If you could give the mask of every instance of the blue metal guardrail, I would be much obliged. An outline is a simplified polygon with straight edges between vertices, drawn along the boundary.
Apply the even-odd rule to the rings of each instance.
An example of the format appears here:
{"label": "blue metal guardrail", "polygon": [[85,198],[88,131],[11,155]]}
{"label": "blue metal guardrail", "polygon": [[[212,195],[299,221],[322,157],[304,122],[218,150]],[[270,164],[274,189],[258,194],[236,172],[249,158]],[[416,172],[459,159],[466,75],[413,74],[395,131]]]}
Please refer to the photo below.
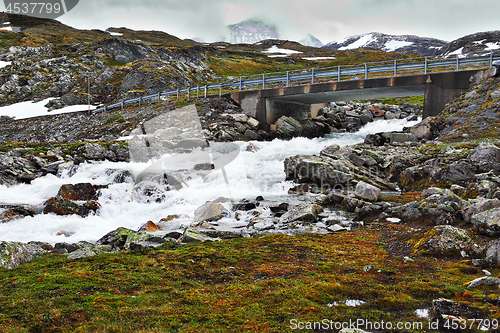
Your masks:
{"label": "blue metal guardrail", "polygon": [[326,82],[352,80],[422,74],[469,70],[474,69],[491,68],[494,62],[500,60],[500,56],[496,56],[492,53],[488,56],[460,59],[458,55],[455,59],[439,59],[426,57],[415,62],[415,58],[372,63],[366,63],[359,65],[314,69],[241,76],[237,79],[216,84],[192,87],[162,92],[127,100],[91,110],[91,112],[101,112],[116,108],[123,108],[129,105],[141,104],[145,102],[158,102],[165,98],[175,95],[178,99],[180,95],[186,94],[188,98],[202,95],[206,98],[210,90],[218,91],[220,97],[225,89],[232,91],[253,90],[280,87],[285,87]]}

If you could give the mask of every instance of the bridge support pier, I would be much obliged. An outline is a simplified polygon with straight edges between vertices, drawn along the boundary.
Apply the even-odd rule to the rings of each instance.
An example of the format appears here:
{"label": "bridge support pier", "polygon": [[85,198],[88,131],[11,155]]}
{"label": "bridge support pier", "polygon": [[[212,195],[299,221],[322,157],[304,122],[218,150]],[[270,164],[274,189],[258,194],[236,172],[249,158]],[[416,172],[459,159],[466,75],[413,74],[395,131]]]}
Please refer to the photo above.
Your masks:
{"label": "bridge support pier", "polygon": [[488,77],[494,76],[496,73],[496,68],[491,68],[493,69],[482,71],[467,71],[446,73],[445,75],[428,75],[426,83],[423,114],[423,118],[430,116],[435,116],[445,109],[446,105],[463,94],[474,84]]}

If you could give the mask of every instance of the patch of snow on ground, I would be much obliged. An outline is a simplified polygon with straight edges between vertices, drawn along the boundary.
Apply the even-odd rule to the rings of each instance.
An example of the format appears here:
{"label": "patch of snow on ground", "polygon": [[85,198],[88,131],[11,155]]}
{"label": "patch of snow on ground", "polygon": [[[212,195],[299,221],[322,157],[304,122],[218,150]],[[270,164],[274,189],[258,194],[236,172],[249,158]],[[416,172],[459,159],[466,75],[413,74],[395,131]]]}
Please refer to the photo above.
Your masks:
{"label": "patch of snow on ground", "polygon": [[374,40],[372,34],[368,34],[362,36],[356,41],[346,46],[339,48],[339,50],[343,50],[354,49],[362,47],[371,42]]}
{"label": "patch of snow on ground", "polygon": [[0,107],[0,116],[4,115],[18,119],[22,119],[40,116],[44,116],[64,113],[78,111],[83,111],[88,110],[88,105],[76,105],[65,107],[61,109],[54,110],[49,112],[45,106],[53,98],[49,98],[35,103],[30,101],[13,104],[8,106]]}
{"label": "patch of snow on ground", "polygon": [[122,33],[114,32],[108,32],[110,35],[115,36],[122,36],[123,34]]}
{"label": "patch of snow on ground", "polygon": [[0,61],[0,68],[3,68],[8,66],[12,64],[11,63],[10,61]]}
{"label": "patch of snow on ground", "polygon": [[11,26],[7,26],[9,27],[4,27],[0,28],[0,30],[4,30],[13,32],[13,30]]}
{"label": "patch of snow on ground", "polygon": [[334,57],[306,57],[302,59],[313,61],[318,60],[324,60],[337,59]]}
{"label": "patch of snow on ground", "polygon": [[277,46],[273,45],[272,47],[264,51],[261,52],[266,53],[270,53],[287,55],[301,53],[303,53],[298,51],[287,49],[278,48]]}
{"label": "patch of snow on ground", "polygon": [[491,43],[486,43],[487,49],[485,49],[489,51],[492,50],[500,49],[500,45],[499,45],[496,43],[495,43],[489,42]]}
{"label": "patch of snow on ground", "polygon": [[481,44],[487,39],[485,39],[478,41],[474,41],[473,44]]}
{"label": "patch of snow on ground", "polygon": [[457,55],[461,56],[462,54],[463,56],[463,51],[464,47],[463,47],[459,49],[458,49],[455,51],[448,54],[448,56]]}
{"label": "patch of snow on ground", "polygon": [[396,40],[389,40],[385,45],[383,49],[384,51],[391,52],[403,47],[408,46],[413,44],[413,42],[400,41]]}

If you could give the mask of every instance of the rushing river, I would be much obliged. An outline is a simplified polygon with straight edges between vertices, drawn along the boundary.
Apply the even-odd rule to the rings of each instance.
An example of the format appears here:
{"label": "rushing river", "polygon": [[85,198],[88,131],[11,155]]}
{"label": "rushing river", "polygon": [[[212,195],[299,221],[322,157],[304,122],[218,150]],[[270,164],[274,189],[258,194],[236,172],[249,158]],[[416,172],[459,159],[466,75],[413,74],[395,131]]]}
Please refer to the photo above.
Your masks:
{"label": "rushing river", "polygon": [[[258,148],[256,152],[247,151],[248,142],[235,142],[240,148],[240,152],[235,159],[224,167],[225,175],[222,170],[216,170],[204,178],[194,177],[182,189],[164,192],[165,200],[160,203],[145,203],[133,190],[133,183],[110,184],[108,188],[101,190],[102,194],[98,200],[101,206],[98,214],[83,218],[75,215],[61,216],[50,214],[41,214],[0,224],[0,240],[25,242],[34,241],[75,243],[83,240],[92,242],[118,227],[125,227],[135,230],[148,221],[157,222],[172,214],[186,215],[186,219],[180,219],[170,222],[168,228],[177,229],[192,223],[194,210],[206,202],[223,196],[234,201],[245,199],[251,200],[259,196],[269,199],[281,200],[287,197],[287,192],[294,184],[285,181],[283,161],[287,157],[299,154],[318,154],[324,147],[334,144],[342,146],[351,145],[362,142],[367,134],[388,131],[397,131],[417,123],[404,120],[380,120],[366,125],[357,133],[336,134],[314,139],[296,138],[289,141],[277,140],[269,142],[251,142]],[[137,171],[144,168],[144,163],[123,163],[101,162],[92,164],[82,164],[74,175],[64,174],[61,178],[51,175],[36,179],[29,185],[19,185],[11,187],[0,186],[0,202],[4,204],[26,204],[40,210],[47,199],[56,196],[61,185],[91,182],[96,185],[106,185],[111,183],[114,176],[109,170],[126,170]],[[235,218],[224,218],[219,224],[228,228],[242,226]],[[70,237],[60,236],[61,231]]]}

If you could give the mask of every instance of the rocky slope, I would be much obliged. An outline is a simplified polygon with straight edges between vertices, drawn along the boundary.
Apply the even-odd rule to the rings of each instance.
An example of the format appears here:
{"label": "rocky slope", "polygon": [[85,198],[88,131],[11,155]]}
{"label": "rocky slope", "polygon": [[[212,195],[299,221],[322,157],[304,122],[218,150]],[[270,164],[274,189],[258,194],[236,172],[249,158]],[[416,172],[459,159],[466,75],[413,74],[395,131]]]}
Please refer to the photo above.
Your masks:
{"label": "rocky slope", "polygon": [[324,48],[336,50],[346,50],[360,48],[367,48],[376,49],[388,52],[393,52],[411,54],[425,56],[434,56],[438,50],[447,45],[447,42],[438,39],[422,37],[410,35],[388,35],[376,32],[366,34],[349,37],[337,41],[331,42],[323,46]]}
{"label": "rocky slope", "polygon": [[463,57],[468,56],[480,56],[489,54],[491,52],[497,52],[500,47],[500,31],[489,31],[487,32],[482,32],[469,35],[463,37],[453,41],[436,53],[437,56],[454,56],[458,55]]}

